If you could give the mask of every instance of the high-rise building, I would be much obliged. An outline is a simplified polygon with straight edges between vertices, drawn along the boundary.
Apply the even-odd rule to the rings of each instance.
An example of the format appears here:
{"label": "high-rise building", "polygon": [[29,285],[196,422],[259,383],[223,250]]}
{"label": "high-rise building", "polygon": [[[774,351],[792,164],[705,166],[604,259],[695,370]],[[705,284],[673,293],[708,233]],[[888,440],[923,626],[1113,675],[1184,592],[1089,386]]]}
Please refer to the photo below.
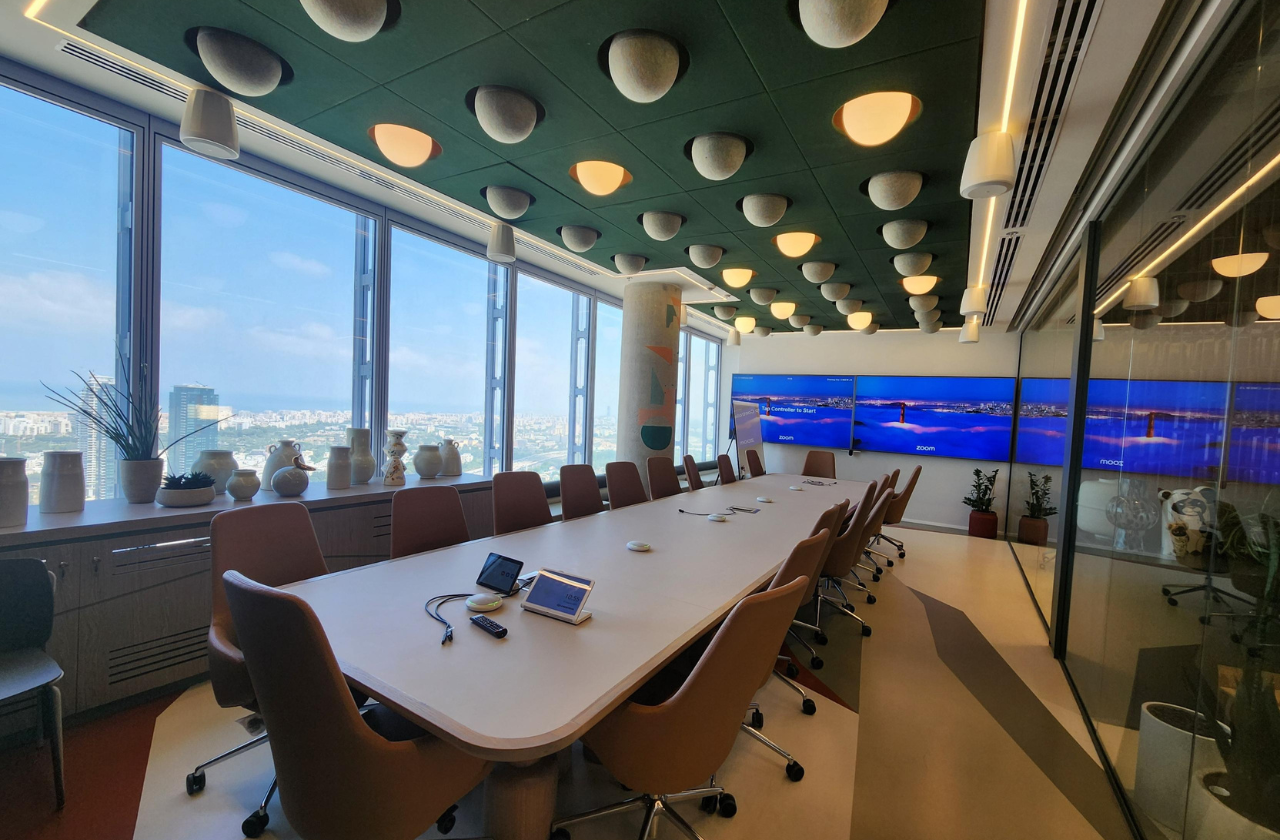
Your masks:
{"label": "high-rise building", "polygon": [[[168,443],[191,434],[171,447],[166,454],[166,471],[176,474],[188,471],[202,450],[218,448],[219,399],[215,389],[200,385],[176,385],[171,391],[169,403]],[[199,431],[195,431],[212,423],[216,424]]]}
{"label": "high-rise building", "polygon": [[[86,496],[87,500],[115,498],[117,452],[114,444],[103,432],[77,416],[73,424],[78,449],[82,452],[86,484]],[[81,391],[79,396],[81,403],[97,414],[99,408],[99,396],[96,390],[86,385]],[[110,377],[98,377],[97,382],[104,386],[114,386],[114,379]]]}

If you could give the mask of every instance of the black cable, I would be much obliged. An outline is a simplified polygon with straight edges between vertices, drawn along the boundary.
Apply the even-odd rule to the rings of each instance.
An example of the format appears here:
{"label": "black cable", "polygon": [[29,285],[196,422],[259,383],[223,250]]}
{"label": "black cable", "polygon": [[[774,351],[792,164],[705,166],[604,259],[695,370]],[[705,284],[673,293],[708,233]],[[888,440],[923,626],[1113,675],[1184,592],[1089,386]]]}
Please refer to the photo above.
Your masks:
{"label": "black cable", "polygon": [[[445,626],[445,630],[442,636],[441,643],[442,645],[453,640],[453,628],[450,622],[439,613],[439,608],[451,601],[471,597],[473,593],[442,595],[432,597],[425,603],[424,608],[428,615]],[[436,604],[435,610],[431,609],[433,604]]]}
{"label": "black cable", "polygon": [[[678,513],[701,516],[709,516],[713,514],[695,512],[682,509],[678,509]],[[720,515],[730,516],[735,514],[733,510],[728,510],[730,511],[721,512]]]}

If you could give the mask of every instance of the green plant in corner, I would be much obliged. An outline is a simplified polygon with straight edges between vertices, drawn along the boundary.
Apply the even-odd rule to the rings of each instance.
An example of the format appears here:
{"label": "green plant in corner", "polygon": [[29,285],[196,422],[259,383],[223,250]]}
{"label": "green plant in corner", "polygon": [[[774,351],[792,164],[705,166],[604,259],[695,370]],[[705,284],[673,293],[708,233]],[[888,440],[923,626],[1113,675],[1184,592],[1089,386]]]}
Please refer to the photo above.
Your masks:
{"label": "green plant in corner", "polygon": [[999,470],[994,470],[989,474],[985,474],[976,467],[973,472],[974,478],[970,493],[962,500],[964,504],[979,512],[990,512],[994,503],[994,486]]}
{"label": "green plant in corner", "polygon": [[1027,510],[1027,515],[1032,518],[1045,519],[1058,513],[1058,509],[1050,504],[1051,498],[1051,474],[1045,474],[1040,476],[1028,471],[1030,490],[1030,497],[1025,503]]}
{"label": "green plant in corner", "polygon": [[215,479],[211,476],[199,471],[180,475],[169,474],[164,477],[162,484],[163,489],[170,490],[190,490],[206,488],[215,485]]}

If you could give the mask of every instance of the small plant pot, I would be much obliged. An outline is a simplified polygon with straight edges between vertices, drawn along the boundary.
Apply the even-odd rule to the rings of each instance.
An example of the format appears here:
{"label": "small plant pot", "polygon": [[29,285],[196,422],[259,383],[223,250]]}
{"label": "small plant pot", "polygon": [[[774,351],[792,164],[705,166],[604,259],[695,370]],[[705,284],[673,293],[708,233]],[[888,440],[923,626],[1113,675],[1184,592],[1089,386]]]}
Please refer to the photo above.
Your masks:
{"label": "small plant pot", "polygon": [[190,507],[210,504],[215,496],[215,487],[211,485],[207,487],[191,489],[167,489],[162,487],[156,492],[155,501],[162,506],[169,507]]}
{"label": "small plant pot", "polygon": [[1182,833],[1188,797],[1189,768],[1194,765],[1194,776],[1196,780],[1207,772],[1223,769],[1221,757],[1208,720],[1190,709],[1162,702],[1145,702],[1141,709],[1133,800],[1147,816]]}
{"label": "small plant pot", "polygon": [[1018,542],[1025,544],[1037,546],[1046,546],[1048,538],[1048,520],[1044,518],[1034,517],[1024,515],[1020,518],[1018,528]]}
{"label": "small plant pot", "polygon": [[998,530],[998,515],[993,511],[972,511],[969,517],[968,534],[973,537],[989,539],[996,539]]}
{"label": "small plant pot", "polygon": [[1224,837],[1233,840],[1280,840],[1280,825],[1274,828],[1263,825],[1236,811],[1229,803],[1230,778],[1223,772],[1196,774],[1192,781],[1186,816],[1185,835],[1186,840],[1219,840]]}
{"label": "small plant pot", "polygon": [[161,483],[164,467],[164,459],[149,459],[147,460],[120,460],[118,464],[121,486],[126,500],[132,504],[149,504],[154,502]]}

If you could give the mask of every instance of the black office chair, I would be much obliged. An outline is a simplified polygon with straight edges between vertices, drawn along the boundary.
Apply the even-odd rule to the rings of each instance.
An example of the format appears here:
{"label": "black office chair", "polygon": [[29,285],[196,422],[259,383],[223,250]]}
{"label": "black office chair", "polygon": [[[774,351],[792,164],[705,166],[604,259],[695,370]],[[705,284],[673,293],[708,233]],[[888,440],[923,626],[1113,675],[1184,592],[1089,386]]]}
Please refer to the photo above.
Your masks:
{"label": "black office chair", "polygon": [[57,580],[45,567],[43,561],[35,558],[0,559],[0,703],[33,693],[37,695],[41,714],[41,735],[50,741],[57,809],[61,810],[66,802],[63,766],[63,740],[61,694],[56,683],[63,677],[63,670],[43,649],[51,636],[54,612],[54,589]]}

